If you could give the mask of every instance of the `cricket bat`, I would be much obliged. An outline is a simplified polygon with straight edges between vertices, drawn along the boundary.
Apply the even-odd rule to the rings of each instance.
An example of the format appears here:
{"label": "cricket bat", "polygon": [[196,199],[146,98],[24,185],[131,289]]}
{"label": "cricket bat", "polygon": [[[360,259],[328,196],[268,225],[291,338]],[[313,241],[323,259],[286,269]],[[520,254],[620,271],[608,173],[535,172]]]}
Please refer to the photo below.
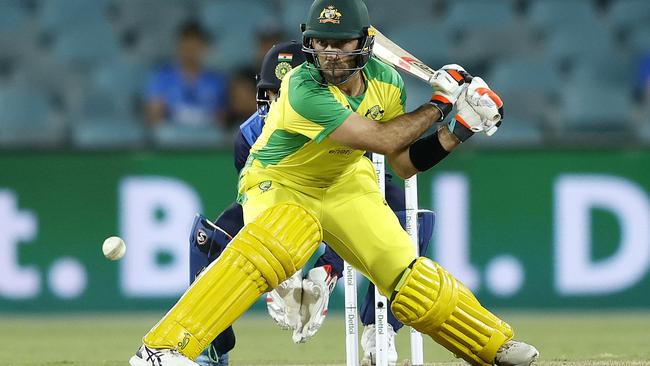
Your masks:
{"label": "cricket bat", "polygon": [[[428,66],[411,54],[389,39],[374,27],[370,27],[369,34],[374,35],[375,39],[373,50],[373,54],[382,61],[395,67],[430,84],[436,70]],[[490,136],[496,132],[500,123],[499,122],[485,133]],[[497,115],[494,119],[500,119],[501,117]]]}

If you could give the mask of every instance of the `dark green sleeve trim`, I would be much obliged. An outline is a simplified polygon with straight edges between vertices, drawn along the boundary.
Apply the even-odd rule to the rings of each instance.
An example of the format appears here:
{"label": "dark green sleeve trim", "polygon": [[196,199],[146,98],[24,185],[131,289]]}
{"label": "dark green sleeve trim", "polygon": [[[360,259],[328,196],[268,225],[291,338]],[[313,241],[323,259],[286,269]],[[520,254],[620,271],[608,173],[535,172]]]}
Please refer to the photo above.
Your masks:
{"label": "dark green sleeve trim", "polygon": [[301,69],[294,73],[289,81],[289,91],[288,100],[291,107],[295,112],[307,120],[324,128],[317,137],[316,141],[319,142],[335,129],[342,124],[352,111],[346,108],[342,103],[337,100],[327,87],[321,86],[310,78],[307,70]]}
{"label": "dark green sleeve trim", "polygon": [[349,115],[353,113],[351,110],[345,109],[344,109],[343,113],[340,114],[341,118],[336,123],[332,123],[325,128],[313,139],[318,143],[319,143],[324,139],[344,122],[349,116]]}

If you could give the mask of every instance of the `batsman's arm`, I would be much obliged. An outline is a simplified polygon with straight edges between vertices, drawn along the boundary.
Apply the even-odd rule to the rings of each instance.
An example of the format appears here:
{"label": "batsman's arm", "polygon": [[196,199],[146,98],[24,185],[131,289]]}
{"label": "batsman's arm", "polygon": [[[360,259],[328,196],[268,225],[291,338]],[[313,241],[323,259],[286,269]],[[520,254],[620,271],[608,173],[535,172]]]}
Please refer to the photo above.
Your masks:
{"label": "batsman's arm", "polygon": [[346,120],[329,135],[332,140],[356,149],[369,151],[389,156],[405,150],[441,117],[439,109],[430,104],[426,104],[412,112],[403,114],[391,120],[381,123],[372,120],[355,113],[351,113]]}
{"label": "batsman's arm", "polygon": [[443,159],[462,142],[445,126],[440,127],[436,132],[428,136],[419,139],[409,146],[392,154],[388,154],[387,158],[394,172],[403,179],[407,179],[419,172],[429,169]]}

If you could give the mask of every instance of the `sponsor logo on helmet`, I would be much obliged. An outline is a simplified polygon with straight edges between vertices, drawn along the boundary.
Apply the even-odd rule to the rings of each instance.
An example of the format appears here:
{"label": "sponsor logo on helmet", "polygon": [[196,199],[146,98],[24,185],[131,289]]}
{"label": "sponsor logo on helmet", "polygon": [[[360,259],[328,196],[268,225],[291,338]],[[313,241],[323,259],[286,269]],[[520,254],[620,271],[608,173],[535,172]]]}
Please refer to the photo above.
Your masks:
{"label": "sponsor logo on helmet", "polygon": [[327,23],[340,24],[340,19],[342,15],[334,6],[330,5],[325,8],[320,14],[318,19],[320,23]]}
{"label": "sponsor logo on helmet", "polygon": [[259,184],[258,186],[260,190],[264,192],[268,191],[271,187],[272,183],[271,181],[264,181],[260,183]]}
{"label": "sponsor logo on helmet", "polygon": [[375,120],[380,120],[383,118],[385,111],[379,105],[375,105],[369,109],[368,110],[365,114],[365,117]]}
{"label": "sponsor logo on helmet", "polygon": [[280,80],[282,80],[285,75],[290,71],[292,70],[292,66],[287,62],[279,62],[275,69],[275,76]]}
{"label": "sponsor logo on helmet", "polygon": [[203,245],[207,242],[208,238],[207,234],[202,230],[198,230],[196,237],[197,241],[197,242],[199,245]]}

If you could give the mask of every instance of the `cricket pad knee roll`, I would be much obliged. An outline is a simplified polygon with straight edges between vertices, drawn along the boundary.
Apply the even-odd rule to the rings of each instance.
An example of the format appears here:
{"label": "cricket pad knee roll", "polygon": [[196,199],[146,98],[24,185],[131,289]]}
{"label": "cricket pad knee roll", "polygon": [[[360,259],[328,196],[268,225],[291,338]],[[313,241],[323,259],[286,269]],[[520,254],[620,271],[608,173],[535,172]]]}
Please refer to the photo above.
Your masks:
{"label": "cricket pad knee roll", "polygon": [[471,364],[478,366],[492,365],[497,351],[504,343],[513,337],[513,331],[509,325],[481,306],[472,293],[441,266],[427,258],[419,257],[405,272],[393,296],[391,308],[397,319],[432,337],[435,341]]}
{"label": "cricket pad knee roll", "polygon": [[322,239],[322,229],[318,220],[300,205],[292,203],[283,203],[269,208],[242,229],[232,240],[217,260],[204,270],[176,304],[163,318],[143,339],[143,343],[152,348],[175,348],[190,359],[195,359],[214,338],[231,324],[255,302],[261,294],[274,288],[302,267],[317,248]]}

